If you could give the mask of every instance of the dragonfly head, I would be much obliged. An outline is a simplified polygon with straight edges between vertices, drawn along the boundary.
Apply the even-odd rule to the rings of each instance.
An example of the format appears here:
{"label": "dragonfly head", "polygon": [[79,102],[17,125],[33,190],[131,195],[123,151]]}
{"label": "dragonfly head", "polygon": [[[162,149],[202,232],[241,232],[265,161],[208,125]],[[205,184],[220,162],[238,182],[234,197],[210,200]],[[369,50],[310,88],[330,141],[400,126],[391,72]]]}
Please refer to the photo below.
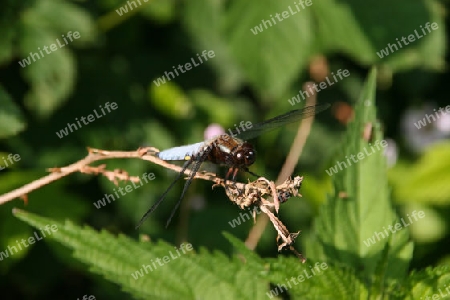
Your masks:
{"label": "dragonfly head", "polygon": [[242,167],[246,167],[251,165],[255,162],[256,156],[256,152],[251,144],[247,142],[244,142],[234,154],[234,161],[237,166]]}

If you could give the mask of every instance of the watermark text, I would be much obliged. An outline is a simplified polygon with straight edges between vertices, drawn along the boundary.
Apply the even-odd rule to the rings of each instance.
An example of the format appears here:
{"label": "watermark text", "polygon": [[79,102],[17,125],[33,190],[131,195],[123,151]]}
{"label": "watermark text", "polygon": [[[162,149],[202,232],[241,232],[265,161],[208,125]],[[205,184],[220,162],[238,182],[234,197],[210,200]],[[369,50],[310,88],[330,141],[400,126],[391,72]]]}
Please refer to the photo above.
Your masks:
{"label": "watermark text", "polygon": [[317,262],[314,266],[314,267],[310,265],[310,270],[305,269],[300,275],[296,277],[292,277],[288,280],[286,280],[286,284],[277,284],[277,286],[266,293],[269,298],[271,298],[275,297],[284,292],[288,290],[288,285],[290,289],[291,288],[292,288],[291,282],[293,285],[301,284],[300,283],[317,275],[321,275],[322,274],[324,270],[328,269],[328,265],[324,262],[320,264]]}
{"label": "watermark text", "polygon": [[[131,181],[131,184],[128,184],[124,187],[126,188],[118,187],[118,191],[115,190],[117,189],[113,189],[115,194],[117,198],[115,198],[113,194],[104,194],[103,198],[93,203],[94,206],[98,209],[99,209],[105,206],[112,201],[116,201],[115,200],[120,198],[118,192],[123,196],[142,186],[143,184],[140,178],[139,180],[139,184],[136,185],[134,181]],[[155,174],[153,173],[143,173],[142,178],[147,184],[149,180],[150,181],[155,179]]]}
{"label": "watermark text", "polygon": [[65,46],[69,43],[67,39],[71,42],[75,39],[76,39],[80,38],[80,32],[76,31],[72,33],[70,30],[67,34],[67,38],[63,33],[62,38],[65,41],[62,44],[59,38],[56,39],[56,44],[54,43],[49,46],[44,46],[42,50],[39,46],[36,52],[30,52],[29,56],[21,61],[18,62],[21,67],[24,68],[32,63],[32,61],[34,62],[44,57],[44,51],[47,55]]}
{"label": "watermark text", "polygon": [[[112,102],[111,105],[108,101],[104,106],[100,105],[99,106],[102,113],[103,114],[99,114],[96,109],[93,110],[94,114],[90,114],[86,117],[83,116],[79,118],[81,119],[75,118],[76,124],[74,123],[67,123],[67,126],[63,129],[62,129],[58,132],[56,132],[56,135],[61,139],[66,136],[78,129],[82,127],[83,125],[87,125],[100,118],[106,115],[105,109],[109,114],[112,110],[110,109],[115,110],[119,107],[118,106],[116,102]],[[81,121],[82,125],[80,122]]]}
{"label": "watermark text", "polygon": [[[205,61],[208,61],[208,57],[210,58],[214,58],[215,54],[213,50],[208,51],[208,53],[205,49],[200,56],[197,52],[197,58],[199,63],[196,63],[196,59],[195,58],[191,58],[191,60],[192,64],[190,63],[189,62],[184,64],[184,65],[179,64],[177,67],[173,66],[173,72],[171,71],[165,71],[163,76],[159,77],[155,80],[153,80],[153,81],[158,88],[161,85],[166,83],[166,80],[170,81],[171,79],[175,79],[176,76],[180,76],[180,75],[177,70],[178,70],[182,73],[186,73],[188,71],[192,69],[192,66],[196,67],[202,64],[203,63],[202,56]],[[175,73],[176,75],[173,74]]]}
{"label": "watermark text", "polygon": [[443,116],[450,114],[450,105],[448,105],[445,107],[445,111],[444,112],[444,108],[440,107],[437,112],[436,109],[432,109],[434,110],[434,114],[425,114],[425,116],[422,120],[418,120],[418,122],[414,123],[414,124],[417,129],[421,129],[422,127],[426,127],[427,125],[432,123],[439,119]]}
{"label": "watermark text", "polygon": [[40,232],[36,231],[34,232],[33,236],[29,237],[25,239],[22,238],[20,241],[16,240],[16,244],[11,246],[11,245],[7,247],[4,251],[0,251],[0,261],[4,260],[3,259],[18,253],[20,251],[24,249],[50,235],[58,230],[57,225],[53,224],[51,226],[47,224],[44,228],[45,229],[39,228]]}
{"label": "watermark text", "polygon": [[[401,48],[408,45],[413,42],[416,41],[416,38],[419,39],[427,35],[427,34],[432,32],[432,30],[435,30],[439,28],[437,23],[435,22],[432,23],[428,22],[424,25],[426,29],[426,30],[420,25],[421,30],[423,34],[424,35],[420,35],[420,33],[416,30],[414,30],[414,34],[410,34],[407,38],[403,36],[399,39],[400,38],[396,38],[397,44],[394,42],[393,44],[389,43],[388,42],[387,47],[376,53],[380,58],[386,57],[387,56],[394,52],[399,50],[398,46],[397,45]],[[403,47],[402,45],[403,42]]]}
{"label": "watermark text", "polygon": [[312,4],[312,0],[300,0],[297,2],[299,3],[295,2],[294,3],[295,8],[293,9],[289,4],[288,9],[289,10],[284,11],[281,13],[277,13],[276,12],[275,17],[271,14],[270,16],[270,20],[261,20],[261,23],[253,28],[249,30],[255,35],[262,32],[270,27],[277,24],[276,18],[279,22],[280,22],[290,17],[291,16],[296,14],[307,7],[311,6]]}
{"label": "watermark text", "polygon": [[[405,222],[404,218],[401,218],[401,222],[402,223],[398,222],[394,225],[389,225],[387,229],[383,227],[384,231],[382,232],[375,232],[372,237],[362,242],[368,247],[369,247],[382,239],[387,238],[391,233],[393,234],[405,227],[407,227],[413,223],[414,221],[418,221],[418,217],[420,219],[425,217],[425,211],[420,211],[418,212],[415,210],[411,213],[412,217],[408,214],[407,213],[407,218],[409,222]],[[412,218],[413,216],[414,220],[413,222]]]}
{"label": "watermark text", "polygon": [[189,251],[193,250],[192,244],[188,243],[182,243],[179,248],[175,247],[174,247],[176,250],[174,255],[171,250],[170,252],[169,250],[170,258],[169,255],[164,256],[162,259],[158,257],[154,260],[152,259],[150,265],[143,265],[141,266],[143,267],[131,274],[132,278],[136,280],[142,277],[146,274],[148,274],[149,271],[152,272],[158,268],[163,266],[168,263],[172,260],[179,258],[182,254],[186,254],[188,250]]}
{"label": "watermark text", "polygon": [[[350,75],[350,72],[346,69],[345,68],[342,72],[340,68],[337,72],[336,76],[333,71],[331,74],[333,80],[332,80],[327,76],[324,81],[321,82],[317,84],[315,83],[311,84],[304,92],[301,88],[297,95],[296,95],[290,99],[288,99],[288,101],[292,106],[308,98],[314,94],[319,92],[334,84]],[[339,77],[339,80],[336,78]]]}
{"label": "watermark text", "polygon": [[378,141],[376,141],[374,146],[369,143],[370,147],[370,151],[365,147],[364,149],[355,155],[353,154],[350,155],[350,159],[346,154],[345,159],[346,157],[346,162],[344,161],[337,161],[337,162],[334,166],[325,171],[330,176],[339,172],[339,170],[343,171],[343,168],[346,168],[352,165],[352,162],[356,163],[367,157],[380,150],[380,146],[385,149],[388,145],[388,144],[386,140],[381,140],[381,143],[378,139]]}
{"label": "watermark text", "polygon": [[[5,168],[9,167],[16,162],[20,161],[21,158],[19,154],[14,154],[14,155],[10,153],[6,159],[4,158],[6,157],[2,157],[2,160],[4,164],[4,166],[0,165],[0,171],[5,169]],[[8,162],[9,160],[9,164]]]}

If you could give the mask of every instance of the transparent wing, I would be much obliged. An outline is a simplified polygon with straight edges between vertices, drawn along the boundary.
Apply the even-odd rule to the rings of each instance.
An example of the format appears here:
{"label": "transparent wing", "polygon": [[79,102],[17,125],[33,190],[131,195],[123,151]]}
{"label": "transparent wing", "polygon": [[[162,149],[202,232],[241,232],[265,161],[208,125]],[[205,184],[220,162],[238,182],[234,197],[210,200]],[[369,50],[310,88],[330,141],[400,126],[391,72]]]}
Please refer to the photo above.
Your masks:
{"label": "transparent wing", "polygon": [[258,136],[262,133],[268,131],[273,130],[282,126],[286,124],[290,123],[306,118],[310,117],[330,107],[330,103],[313,106],[309,106],[301,109],[293,110],[287,113],[273,118],[260,123],[255,124],[248,130],[237,133],[237,130],[232,133],[237,137],[241,139],[246,140],[254,138]]}

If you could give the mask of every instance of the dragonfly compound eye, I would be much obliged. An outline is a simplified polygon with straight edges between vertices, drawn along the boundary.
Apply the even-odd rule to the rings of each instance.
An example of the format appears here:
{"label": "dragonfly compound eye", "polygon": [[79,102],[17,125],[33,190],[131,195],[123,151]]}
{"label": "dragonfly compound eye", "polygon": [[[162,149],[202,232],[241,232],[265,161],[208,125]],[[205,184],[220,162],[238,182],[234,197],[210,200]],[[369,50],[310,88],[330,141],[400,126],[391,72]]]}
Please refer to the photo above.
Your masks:
{"label": "dragonfly compound eye", "polygon": [[247,151],[245,155],[245,159],[246,165],[250,165],[254,163],[255,161],[256,156],[254,151],[252,150],[248,151]]}
{"label": "dragonfly compound eye", "polygon": [[235,159],[237,163],[241,166],[248,166],[252,165],[255,161],[256,157],[256,153],[252,145],[246,142],[244,142],[244,143],[236,153],[235,155]]}

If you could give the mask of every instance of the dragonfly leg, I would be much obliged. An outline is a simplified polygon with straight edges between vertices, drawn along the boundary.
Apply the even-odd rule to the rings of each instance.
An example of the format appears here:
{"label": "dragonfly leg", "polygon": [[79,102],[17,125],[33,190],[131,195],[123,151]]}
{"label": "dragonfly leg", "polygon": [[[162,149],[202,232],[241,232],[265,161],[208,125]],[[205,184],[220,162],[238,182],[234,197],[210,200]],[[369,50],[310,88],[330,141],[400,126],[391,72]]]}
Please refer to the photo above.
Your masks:
{"label": "dragonfly leg", "polygon": [[183,188],[183,190],[179,199],[176,205],[172,211],[170,216],[166,223],[166,228],[168,227],[171,221],[171,220],[179,206],[187,190],[199,169],[202,163],[207,157],[209,153],[211,150],[211,148],[207,148],[209,149],[205,149],[204,153],[197,157],[193,157],[188,161],[194,161],[194,163],[193,167]]}
{"label": "dragonfly leg", "polygon": [[192,165],[193,160],[191,159],[184,164],[183,168],[176,178],[166,190],[162,195],[157,202],[153,204],[151,208],[145,213],[139,222],[136,227],[137,230],[148,217],[161,203],[165,198],[165,197],[179,179],[184,175],[184,171],[188,168],[191,163]]}
{"label": "dragonfly leg", "polygon": [[235,168],[233,173],[232,180],[234,184],[236,181],[236,176],[239,170],[239,168]]}
{"label": "dragonfly leg", "polygon": [[242,194],[242,193],[238,188],[236,184],[236,176],[239,170],[239,168],[230,167],[229,170],[228,170],[224,180],[225,186],[225,188],[228,188],[227,182],[231,176],[232,181],[231,184],[232,187],[239,192],[239,196],[243,195]]}
{"label": "dragonfly leg", "polygon": [[225,185],[227,181],[230,177],[231,173],[232,173],[234,168],[232,167],[230,167],[226,174],[225,178],[224,179]]}
{"label": "dragonfly leg", "polygon": [[259,175],[255,173],[254,173],[247,168],[243,168],[244,171],[254,176],[260,178],[258,177],[263,177]]}

